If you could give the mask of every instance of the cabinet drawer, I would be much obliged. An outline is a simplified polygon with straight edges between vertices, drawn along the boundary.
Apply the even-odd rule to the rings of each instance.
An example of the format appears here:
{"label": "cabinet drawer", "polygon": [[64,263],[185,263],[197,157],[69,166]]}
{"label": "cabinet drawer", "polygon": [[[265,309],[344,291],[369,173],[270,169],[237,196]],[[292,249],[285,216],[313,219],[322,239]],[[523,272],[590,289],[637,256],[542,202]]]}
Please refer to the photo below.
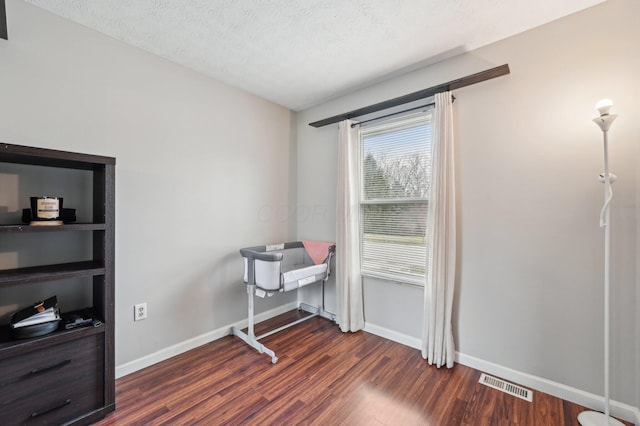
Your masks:
{"label": "cabinet drawer", "polygon": [[53,388],[37,395],[25,397],[15,401],[8,407],[1,409],[7,413],[1,417],[7,420],[1,423],[5,426],[22,425],[59,425],[73,420],[101,408],[103,400],[101,393],[90,389],[83,388],[81,382],[72,385]]}
{"label": "cabinet drawer", "polygon": [[4,424],[59,424],[95,409],[100,408],[103,402],[103,351],[102,334],[86,337],[62,344],[10,358],[0,363],[0,418]]}

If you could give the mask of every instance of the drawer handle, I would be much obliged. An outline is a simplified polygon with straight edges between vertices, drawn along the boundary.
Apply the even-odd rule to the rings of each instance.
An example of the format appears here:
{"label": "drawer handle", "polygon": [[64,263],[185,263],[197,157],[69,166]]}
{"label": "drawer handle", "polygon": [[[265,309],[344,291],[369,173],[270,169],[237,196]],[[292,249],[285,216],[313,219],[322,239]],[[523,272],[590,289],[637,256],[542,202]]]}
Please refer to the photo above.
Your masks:
{"label": "drawer handle", "polygon": [[61,408],[70,404],[71,403],[71,399],[67,399],[59,404],[48,409],[40,412],[33,412],[30,417],[33,418],[46,414],[50,412]]}
{"label": "drawer handle", "polygon": [[33,369],[28,373],[31,375],[36,375],[44,373],[64,366],[71,363],[71,359],[67,359],[55,364],[45,367]]}

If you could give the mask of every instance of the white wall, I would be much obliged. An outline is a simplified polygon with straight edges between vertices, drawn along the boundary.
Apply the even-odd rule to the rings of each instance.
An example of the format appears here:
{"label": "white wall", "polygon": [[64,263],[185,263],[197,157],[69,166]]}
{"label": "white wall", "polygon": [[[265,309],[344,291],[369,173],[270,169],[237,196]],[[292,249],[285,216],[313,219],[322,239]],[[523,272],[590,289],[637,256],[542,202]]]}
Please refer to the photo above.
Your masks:
{"label": "white wall", "polygon": [[[242,262],[237,249],[245,246],[287,240],[295,237],[295,219],[270,213],[280,206],[295,205],[295,191],[291,171],[295,171],[295,122],[291,111],[220,83],[17,0],[7,0],[9,41],[0,40],[0,141],[10,143],[112,156],[116,157],[116,365],[120,365],[246,318],[246,294],[242,279]],[[258,312],[293,301],[294,294],[257,302]],[[133,323],[133,304],[147,301],[149,319]],[[20,205],[14,204],[10,207],[0,205],[3,220],[18,222]],[[1,305],[9,302],[6,293],[0,293]]]}
{"label": "white wall", "polygon": [[[298,204],[328,212],[312,221],[298,221],[298,237],[335,239],[335,192],[337,125],[314,129],[308,123],[506,63],[511,67],[510,75],[455,91],[456,148],[459,219],[459,260],[454,321],[457,348],[461,353],[588,392],[602,394],[602,321],[603,232],[597,225],[604,192],[596,177],[602,170],[602,133],[590,120],[595,116],[594,103],[602,97],[613,97],[620,117],[611,130],[611,168],[619,176],[612,208],[613,269],[612,316],[612,398],[637,406],[638,333],[637,313],[637,203],[640,102],[640,56],[638,52],[640,3],[634,0],[614,0],[522,34],[298,113]],[[366,324],[388,328],[417,339],[421,329],[414,324],[422,319],[415,288],[364,279]]]}

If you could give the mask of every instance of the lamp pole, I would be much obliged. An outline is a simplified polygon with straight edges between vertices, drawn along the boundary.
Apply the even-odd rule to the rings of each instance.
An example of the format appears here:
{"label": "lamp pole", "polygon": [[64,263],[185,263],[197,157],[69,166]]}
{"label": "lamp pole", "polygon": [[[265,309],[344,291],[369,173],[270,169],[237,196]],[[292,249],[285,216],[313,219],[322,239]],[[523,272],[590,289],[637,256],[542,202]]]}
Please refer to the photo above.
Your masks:
{"label": "lamp pole", "polygon": [[600,226],[604,228],[604,300],[604,413],[589,411],[585,411],[579,414],[578,420],[582,426],[624,426],[620,421],[610,417],[610,389],[609,385],[610,355],[610,222],[610,205],[613,195],[611,185],[616,181],[617,177],[609,172],[608,143],[608,131],[617,116],[609,112],[614,103],[608,99],[604,99],[595,104],[600,116],[593,119],[603,132],[604,152],[604,172],[600,177],[600,181],[604,183],[604,191],[605,201],[600,214]]}

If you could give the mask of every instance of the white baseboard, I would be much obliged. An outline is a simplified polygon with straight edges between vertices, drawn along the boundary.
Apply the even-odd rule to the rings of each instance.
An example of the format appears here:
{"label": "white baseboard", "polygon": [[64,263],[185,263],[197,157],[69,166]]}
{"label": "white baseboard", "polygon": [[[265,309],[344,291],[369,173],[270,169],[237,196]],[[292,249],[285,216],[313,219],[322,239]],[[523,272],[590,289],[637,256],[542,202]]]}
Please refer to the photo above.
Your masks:
{"label": "white baseboard", "polygon": [[[490,362],[471,356],[456,352],[456,362],[461,364],[521,385],[589,408],[595,410],[604,411],[603,397],[533,375],[515,370]],[[420,350],[421,348],[421,339],[420,339],[369,323],[365,323],[364,331],[405,345]],[[612,415],[640,426],[640,408],[612,400],[610,404],[610,410]]]}
{"label": "white baseboard", "polygon": [[[249,321],[245,319],[235,323],[224,326],[217,329],[184,341],[158,351],[127,363],[117,366],[115,370],[116,378],[122,377],[190,350],[202,345],[224,337],[231,334],[231,327],[235,326],[241,329],[247,327]],[[255,315],[255,323],[260,322],[297,308],[298,302],[291,302],[281,306],[259,314]]]}
{"label": "white baseboard", "polygon": [[[603,397],[533,375],[515,370],[487,361],[471,356],[456,352],[456,362],[469,367],[494,375],[511,382],[539,391],[544,392],[551,395],[598,411],[604,411],[604,406]],[[616,401],[610,400],[610,411],[612,416],[640,425],[640,413],[636,407]]]}
{"label": "white baseboard", "polygon": [[393,341],[419,350],[421,349],[421,339],[410,336],[373,324],[365,322],[364,331]]}

